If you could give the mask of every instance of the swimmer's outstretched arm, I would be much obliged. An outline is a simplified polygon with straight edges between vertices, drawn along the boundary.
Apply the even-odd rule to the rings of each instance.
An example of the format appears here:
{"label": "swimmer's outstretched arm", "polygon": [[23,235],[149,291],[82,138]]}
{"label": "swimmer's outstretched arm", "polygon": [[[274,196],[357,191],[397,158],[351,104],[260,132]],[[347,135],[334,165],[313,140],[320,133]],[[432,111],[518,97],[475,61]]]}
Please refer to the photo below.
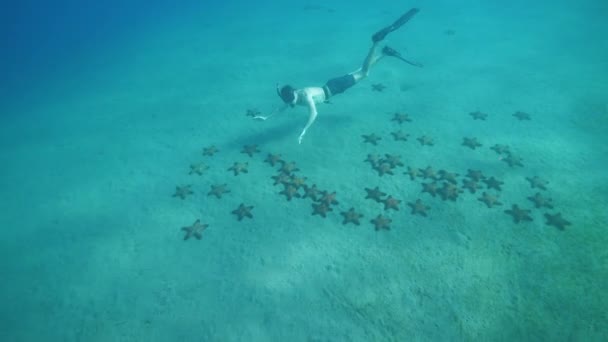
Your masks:
{"label": "swimmer's outstretched arm", "polygon": [[316,106],[312,98],[308,96],[307,101],[307,102],[309,109],[309,118],[307,123],[303,129],[298,139],[298,143],[301,144],[303,138],[308,128],[312,125],[316,118],[318,113],[317,112]]}
{"label": "swimmer's outstretched arm", "polygon": [[264,121],[273,116],[276,114],[278,114],[283,112],[290,106],[287,104],[283,104],[283,105],[277,108],[276,106],[275,109],[269,115],[265,116],[258,115],[253,117],[253,119],[257,120]]}

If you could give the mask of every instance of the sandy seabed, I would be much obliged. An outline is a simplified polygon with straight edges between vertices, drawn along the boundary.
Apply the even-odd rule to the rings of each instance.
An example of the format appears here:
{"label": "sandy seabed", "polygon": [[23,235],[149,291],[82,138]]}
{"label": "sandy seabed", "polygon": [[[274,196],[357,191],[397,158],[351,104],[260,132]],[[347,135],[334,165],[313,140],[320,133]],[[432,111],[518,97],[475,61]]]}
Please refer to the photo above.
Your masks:
{"label": "sandy seabed", "polygon": [[[576,8],[514,6],[499,13],[492,7],[425,7],[407,27],[390,35],[387,43],[426,65],[418,70],[388,57],[375,66],[368,78],[319,108],[319,116],[300,146],[296,139],[308,116],[304,108],[296,108],[262,123],[245,116],[248,108],[267,113],[279,104],[273,85],[290,81],[295,86],[321,85],[328,79],[355,70],[369,49],[369,34],[391,20],[401,8],[372,9],[362,23],[354,20],[364,5],[305,6],[295,3],[292,17],[273,15],[274,8],[262,6],[247,15],[226,10],[212,21],[207,14],[152,29],[86,59],[67,77],[53,76],[6,107],[10,113],[1,125],[2,204],[0,249],[3,274],[0,337],[6,341],[241,341],[566,340],[599,341],[606,337],[607,221],[606,210],[608,150],[605,133],[608,127],[606,26],[597,19],[600,3],[588,0]],[[448,202],[421,192],[421,181],[404,174],[408,166],[459,173],[459,186],[469,168],[504,181],[501,192],[483,189]],[[286,200],[271,178],[278,171],[263,161],[270,152],[296,163],[307,183],[337,194],[338,203],[325,218],[312,214],[311,199]],[[365,160],[368,154],[399,154],[404,165],[381,177]],[[365,188],[377,187],[401,201],[398,211],[385,211],[382,204],[365,198]],[[523,160],[523,167],[509,167],[490,147],[496,144],[505,144]],[[181,229],[198,219],[209,225],[200,239],[183,240]],[[530,211],[531,221],[516,223],[504,212],[514,204]],[[560,212],[571,224],[563,231],[547,225],[544,214]],[[553,199],[553,209],[536,209],[527,198],[539,192]],[[362,214],[361,225],[343,225],[340,213],[352,207]],[[231,213],[241,202],[253,206],[253,219],[236,220]],[[478,200],[483,190],[497,194],[503,204],[490,209]],[[390,230],[376,231],[370,220],[380,214],[392,219]],[[412,215],[408,204],[420,198],[428,207],[428,216]],[[227,183],[230,191],[221,198],[206,196],[211,185]],[[190,184],[194,193],[183,200],[172,196],[176,186]],[[248,173],[235,176],[226,170],[235,162],[248,162]],[[526,178],[538,176],[548,181],[547,190],[532,189]],[[200,161],[210,167],[203,175],[188,175],[189,165]],[[483,146],[473,150],[461,145],[464,137],[475,137]],[[382,137],[376,146],[364,143],[361,135],[374,133]],[[261,152],[250,157],[240,152],[243,146],[256,144]],[[412,121],[399,124],[391,120],[396,112],[409,114]],[[409,135],[408,141],[395,141],[390,133],[400,129]],[[434,139],[434,146],[423,146],[415,139],[426,134]],[[202,149],[214,144],[220,151],[213,156],[202,156]],[[517,111],[530,113],[530,121],[520,121],[511,115]],[[468,114],[478,110],[488,114],[487,120],[475,120]],[[387,86],[383,92],[371,91],[376,82]],[[228,28],[219,22],[238,16]]]}

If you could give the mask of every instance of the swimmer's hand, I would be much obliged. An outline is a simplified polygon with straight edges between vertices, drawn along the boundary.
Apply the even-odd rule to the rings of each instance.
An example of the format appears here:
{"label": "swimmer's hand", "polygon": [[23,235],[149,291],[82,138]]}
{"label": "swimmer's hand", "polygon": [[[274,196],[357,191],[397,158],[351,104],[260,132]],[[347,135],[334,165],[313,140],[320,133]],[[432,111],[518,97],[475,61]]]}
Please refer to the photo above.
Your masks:
{"label": "swimmer's hand", "polygon": [[253,116],[253,119],[256,120],[260,121],[264,121],[272,117],[277,114],[283,112],[287,107],[288,109],[288,105],[283,105],[282,107],[278,108],[274,108],[270,114],[266,116],[259,115]]}
{"label": "swimmer's hand", "polygon": [[307,131],[303,131],[300,135],[298,139],[298,144],[301,144],[302,142],[302,140],[306,132]]}

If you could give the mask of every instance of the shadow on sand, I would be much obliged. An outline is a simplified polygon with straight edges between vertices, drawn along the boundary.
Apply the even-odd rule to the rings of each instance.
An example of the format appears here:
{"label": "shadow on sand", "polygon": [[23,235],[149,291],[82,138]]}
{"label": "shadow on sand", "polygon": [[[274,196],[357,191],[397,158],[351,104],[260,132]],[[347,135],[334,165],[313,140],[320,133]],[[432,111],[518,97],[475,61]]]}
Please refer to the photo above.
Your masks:
{"label": "shadow on sand", "polygon": [[[301,130],[305,126],[306,120],[289,119],[289,121],[275,126],[270,126],[261,132],[257,132],[249,134],[245,133],[230,141],[226,141],[225,147],[231,149],[239,149],[243,146],[249,144],[265,145],[269,143],[281,141],[285,139],[292,139],[297,145],[297,139]],[[332,130],[347,126],[353,120],[350,116],[336,115],[330,115],[321,117],[321,113],[309,130],[315,129],[317,125],[324,125]],[[265,123],[259,123],[263,125]]]}

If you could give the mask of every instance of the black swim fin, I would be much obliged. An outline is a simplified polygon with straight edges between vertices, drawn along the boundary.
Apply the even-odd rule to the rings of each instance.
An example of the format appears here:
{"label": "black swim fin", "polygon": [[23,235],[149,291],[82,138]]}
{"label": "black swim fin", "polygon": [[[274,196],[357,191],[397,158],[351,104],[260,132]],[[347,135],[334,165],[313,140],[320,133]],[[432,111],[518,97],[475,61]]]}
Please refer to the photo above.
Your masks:
{"label": "black swim fin", "polygon": [[394,31],[398,29],[410,20],[413,16],[419,12],[419,9],[415,8],[412,8],[395,21],[394,23],[386,27],[375,33],[372,37],[372,42],[376,43],[383,40],[387,34]]}
{"label": "black swim fin", "polygon": [[411,61],[404,58],[399,52],[392,48],[388,46],[386,46],[382,49],[382,53],[387,56],[395,57],[413,66],[420,67],[424,66],[420,63]]}

